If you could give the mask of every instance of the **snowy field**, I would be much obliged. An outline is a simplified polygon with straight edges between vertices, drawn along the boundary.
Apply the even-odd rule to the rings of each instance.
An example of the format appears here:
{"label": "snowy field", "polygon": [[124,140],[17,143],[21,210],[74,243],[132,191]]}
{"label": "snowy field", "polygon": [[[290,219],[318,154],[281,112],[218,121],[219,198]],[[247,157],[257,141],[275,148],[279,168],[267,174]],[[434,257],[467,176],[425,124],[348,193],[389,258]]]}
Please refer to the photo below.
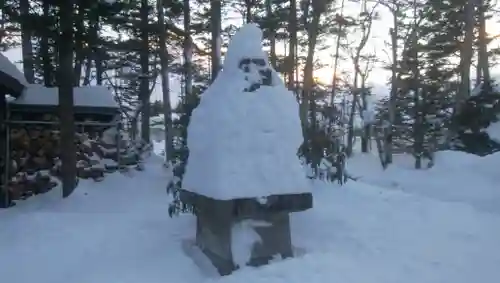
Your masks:
{"label": "snowy field", "polygon": [[154,156],[149,159],[144,172],[135,172],[130,176],[119,174],[110,175],[101,183],[82,181],[73,196],[65,200],[59,199],[60,192],[56,190],[21,203],[14,208],[0,211],[0,275],[4,283],[153,283],[242,282],[325,283],[329,282],[350,283],[500,283],[500,178],[498,174],[499,154],[484,158],[472,157],[464,154],[444,152],[438,155],[436,168],[419,171],[411,169],[411,160],[405,157],[396,157],[396,165],[386,172],[380,170],[376,155],[357,155],[349,164],[349,170],[361,180],[343,186],[321,183],[314,184],[315,207],[307,212],[295,214],[292,219],[294,244],[301,253],[297,258],[279,261],[261,268],[245,268],[226,277],[215,277],[207,267],[199,268],[183,249],[183,243],[194,236],[194,217],[187,215],[169,219],[167,211],[169,199],[164,190],[169,177],[161,165],[161,158]]}

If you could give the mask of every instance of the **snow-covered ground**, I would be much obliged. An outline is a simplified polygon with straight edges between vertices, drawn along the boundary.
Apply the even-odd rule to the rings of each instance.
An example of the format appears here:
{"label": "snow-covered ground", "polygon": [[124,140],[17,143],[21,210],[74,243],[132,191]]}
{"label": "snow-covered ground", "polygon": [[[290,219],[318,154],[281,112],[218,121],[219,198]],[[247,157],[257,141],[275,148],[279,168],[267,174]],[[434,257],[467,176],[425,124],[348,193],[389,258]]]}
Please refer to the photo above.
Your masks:
{"label": "snow-covered ground", "polygon": [[359,181],[388,189],[392,189],[444,201],[465,203],[478,211],[500,214],[500,176],[499,172],[500,158],[500,153],[495,154],[484,157],[480,157],[462,152],[450,151],[436,153],[435,160],[436,166],[429,169],[414,170],[414,159],[408,155],[398,155],[394,156],[395,164],[383,172],[378,157],[373,154],[358,154],[348,162],[348,171],[355,177],[359,177]]}
{"label": "snow-covered ground", "polygon": [[119,174],[110,175],[101,183],[82,181],[73,196],[61,201],[58,191],[35,197],[10,209],[0,211],[0,275],[4,283],[138,283],[175,282],[179,283],[216,282],[322,283],[329,282],[354,283],[491,283],[500,282],[500,178],[497,171],[500,163],[500,154],[482,158],[447,152],[438,154],[435,169],[419,171],[412,170],[410,160],[402,157],[396,158],[396,165],[384,173],[380,170],[375,156],[357,155],[350,163],[349,167],[353,175],[362,177],[358,182],[349,182],[343,187],[322,183],[314,183],[315,208],[292,216],[293,242],[299,251],[299,256],[259,268],[246,268],[222,278],[209,275],[207,269],[199,268],[183,249],[185,240],[193,238],[195,229],[194,217],[189,215],[169,219],[167,212],[169,199],[164,190],[169,177],[163,166],[161,158],[154,156],[147,161],[145,171],[135,172],[130,176]]}

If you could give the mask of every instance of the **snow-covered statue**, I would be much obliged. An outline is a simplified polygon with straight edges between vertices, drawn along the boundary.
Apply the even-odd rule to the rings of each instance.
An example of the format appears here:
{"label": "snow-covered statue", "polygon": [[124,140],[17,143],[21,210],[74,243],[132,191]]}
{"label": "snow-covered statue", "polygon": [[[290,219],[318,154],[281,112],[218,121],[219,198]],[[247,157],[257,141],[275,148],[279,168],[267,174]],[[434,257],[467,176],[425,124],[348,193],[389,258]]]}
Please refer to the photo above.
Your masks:
{"label": "snow-covered statue", "polygon": [[[270,65],[261,45],[262,33],[256,24],[247,24],[233,36],[229,45],[222,70],[213,83],[201,96],[200,105],[193,111],[188,130],[188,140],[189,156],[182,185],[181,200],[193,206],[198,219],[197,232],[197,243],[222,274],[227,274],[239,266],[263,264],[278,254],[284,257],[292,256],[289,221],[288,213],[312,208],[312,198],[308,181],[296,153],[303,141],[298,104],[293,93],[288,91],[276,72]],[[252,230],[244,235],[254,235],[254,242],[246,244],[249,250],[246,257],[234,253],[242,248],[234,246],[239,240],[235,239],[242,228]]]}
{"label": "snow-covered statue", "polygon": [[303,140],[300,121],[298,104],[293,93],[287,90],[284,84],[270,65],[261,45],[262,31],[254,24],[248,24],[239,30],[231,39],[222,70],[213,83],[201,96],[200,105],[193,111],[188,130],[188,147],[190,152],[183,183],[184,189],[218,199],[230,199],[246,197],[258,197],[280,193],[301,193],[307,190],[308,183],[297,155],[297,151]]}

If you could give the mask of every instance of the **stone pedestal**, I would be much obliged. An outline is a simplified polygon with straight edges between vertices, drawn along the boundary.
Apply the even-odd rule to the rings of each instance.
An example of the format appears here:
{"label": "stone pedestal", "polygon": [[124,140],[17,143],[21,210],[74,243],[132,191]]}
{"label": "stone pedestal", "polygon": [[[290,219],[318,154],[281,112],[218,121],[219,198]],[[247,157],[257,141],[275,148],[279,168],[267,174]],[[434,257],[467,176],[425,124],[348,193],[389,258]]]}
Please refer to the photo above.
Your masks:
{"label": "stone pedestal", "polygon": [[290,228],[290,213],[306,210],[312,207],[312,195],[309,193],[289,195],[275,195],[257,199],[251,198],[228,200],[218,200],[187,191],[181,191],[181,200],[185,203],[193,206],[197,218],[196,243],[217,269],[221,275],[227,275],[239,267],[234,262],[231,246],[232,230],[233,226],[243,221],[250,221],[254,224],[254,231],[260,236],[261,241],[254,244],[248,266],[258,266],[266,264],[277,255],[283,258],[293,257]]}

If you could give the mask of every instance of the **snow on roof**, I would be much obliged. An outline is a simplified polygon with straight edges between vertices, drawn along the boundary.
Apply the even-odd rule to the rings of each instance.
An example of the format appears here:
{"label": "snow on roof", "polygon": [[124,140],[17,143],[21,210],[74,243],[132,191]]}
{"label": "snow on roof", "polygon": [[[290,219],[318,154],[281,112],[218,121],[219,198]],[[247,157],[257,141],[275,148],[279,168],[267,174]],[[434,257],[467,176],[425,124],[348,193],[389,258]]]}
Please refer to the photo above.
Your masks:
{"label": "snow on roof", "polygon": [[[74,106],[85,107],[119,108],[119,107],[113,95],[107,87],[101,86],[84,86],[82,87],[75,87],[73,95],[74,97]],[[50,88],[39,85],[32,84],[27,87],[19,98],[10,103],[22,105],[53,106],[59,105],[58,94],[58,87],[50,87]]]}
{"label": "snow on roof", "polygon": [[483,87],[483,82],[480,83],[471,90],[470,95],[471,97],[476,96],[477,96],[482,93],[481,92]]}
{"label": "snow on roof", "polygon": [[[482,89],[484,84],[485,83],[481,82],[471,90],[470,96],[476,96],[480,94],[481,94]],[[492,87],[493,91],[496,92],[500,92],[500,84],[493,84]]]}
{"label": "snow on roof", "polygon": [[[298,104],[292,92],[288,91],[276,73],[269,65],[261,45],[262,33],[256,25],[250,24],[243,27],[231,40],[223,70],[209,88],[202,94],[199,106],[193,111],[188,130],[188,147],[190,152],[183,181],[183,189],[212,198],[225,200],[230,199],[263,197],[272,195],[306,193],[310,191],[309,184],[306,178],[305,172],[296,153],[303,141]],[[266,86],[263,79],[259,74],[269,74],[273,81]],[[257,82],[261,83],[257,89],[249,90],[248,85]],[[265,59],[264,65],[257,61],[253,65],[254,59]],[[243,59],[248,64],[241,66]]]}
{"label": "snow on roof", "polygon": [[28,83],[24,75],[7,57],[0,53],[0,71],[10,76],[15,79],[20,83],[24,85],[27,85]]}

